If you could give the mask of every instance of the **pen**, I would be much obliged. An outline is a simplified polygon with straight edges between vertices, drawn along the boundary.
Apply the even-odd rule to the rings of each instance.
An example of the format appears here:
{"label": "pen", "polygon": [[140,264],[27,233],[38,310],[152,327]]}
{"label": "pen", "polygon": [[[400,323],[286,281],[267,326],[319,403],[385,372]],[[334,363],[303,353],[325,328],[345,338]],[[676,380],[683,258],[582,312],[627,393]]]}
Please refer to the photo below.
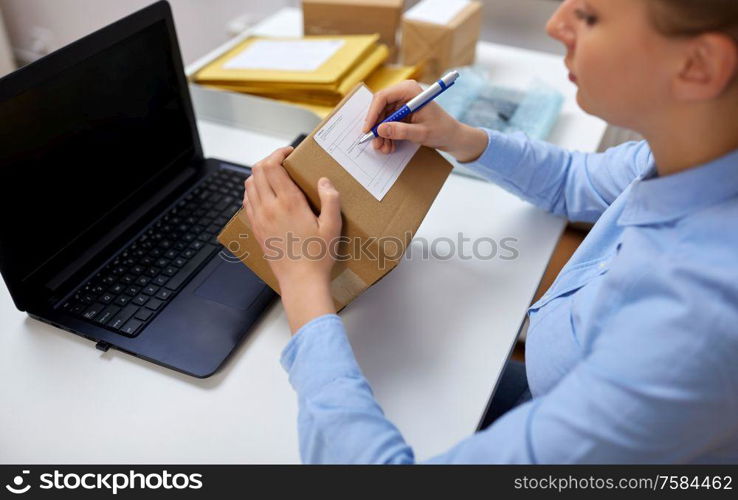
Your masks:
{"label": "pen", "polygon": [[445,75],[439,80],[408,102],[401,108],[373,127],[371,131],[366,134],[360,139],[359,144],[362,144],[375,137],[379,137],[377,130],[380,125],[387,122],[400,121],[409,114],[417,111],[437,97],[454,84],[459,75],[458,71],[451,71]]}

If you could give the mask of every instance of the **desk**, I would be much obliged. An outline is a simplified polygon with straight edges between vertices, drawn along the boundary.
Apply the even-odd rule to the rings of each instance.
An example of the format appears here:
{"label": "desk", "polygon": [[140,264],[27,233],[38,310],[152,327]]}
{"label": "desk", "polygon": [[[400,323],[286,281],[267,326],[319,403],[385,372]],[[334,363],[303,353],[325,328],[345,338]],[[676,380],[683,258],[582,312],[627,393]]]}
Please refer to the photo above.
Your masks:
{"label": "desk", "polygon": [[[297,400],[278,361],[289,336],[288,325],[280,303],[270,309],[220,372],[206,380],[193,379],[113,350],[103,354],[90,342],[34,320],[15,310],[4,283],[0,288],[0,402],[0,463],[286,463],[299,461],[296,430]],[[475,430],[549,258],[565,223],[487,183],[455,174],[449,178],[417,234],[411,257],[342,312],[356,356],[387,416],[398,426],[421,460],[443,451]],[[576,109],[563,66],[557,57],[480,42],[480,61],[491,63],[501,81],[527,81],[534,73],[566,92],[567,104],[552,139],[565,147],[596,150],[606,125]],[[211,103],[194,89],[200,131],[206,154],[249,164],[289,141],[289,136],[231,127],[224,116],[219,119]],[[463,258],[459,253],[446,259],[450,242],[457,242],[459,232],[472,241],[482,238],[516,238],[517,260]],[[259,27],[285,33],[299,25],[299,10],[285,9]],[[436,241],[436,257],[424,259],[419,250],[421,241]],[[249,101],[231,94],[235,106],[252,109]],[[300,115],[306,126],[311,118]]]}

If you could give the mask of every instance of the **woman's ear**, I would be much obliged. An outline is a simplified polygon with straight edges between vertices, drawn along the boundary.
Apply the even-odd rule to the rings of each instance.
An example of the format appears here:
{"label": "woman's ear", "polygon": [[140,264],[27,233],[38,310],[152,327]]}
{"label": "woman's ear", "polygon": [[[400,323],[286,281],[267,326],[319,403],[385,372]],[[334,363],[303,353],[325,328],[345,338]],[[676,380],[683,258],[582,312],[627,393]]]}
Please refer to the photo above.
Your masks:
{"label": "woman's ear", "polygon": [[682,59],[683,63],[680,71],[675,80],[675,96],[681,100],[694,101],[714,99],[722,95],[734,81],[738,72],[738,45],[733,39],[726,35],[718,33],[706,33],[696,37],[685,44],[685,52]]}

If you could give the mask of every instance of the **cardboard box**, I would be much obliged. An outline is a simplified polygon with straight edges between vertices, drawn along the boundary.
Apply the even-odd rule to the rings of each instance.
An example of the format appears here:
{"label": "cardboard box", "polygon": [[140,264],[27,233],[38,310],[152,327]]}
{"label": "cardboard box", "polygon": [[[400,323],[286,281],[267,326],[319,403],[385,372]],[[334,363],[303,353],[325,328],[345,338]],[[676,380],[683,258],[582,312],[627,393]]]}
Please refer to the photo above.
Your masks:
{"label": "cardboard box", "polygon": [[[343,242],[339,247],[339,255],[350,255],[349,259],[340,259],[335,263],[332,273],[332,294],[336,308],[340,310],[397,266],[440,189],[453,168],[437,151],[421,146],[385,196],[379,201],[356,180],[314,140],[314,134],[334,115],[333,111],[316,128],[287,158],[283,164],[290,176],[303,191],[312,207],[319,213],[320,204],[316,183],[323,175],[331,179],[341,196],[343,226],[342,231]],[[218,236],[220,242],[279,294],[278,284],[258,243],[251,232],[245,210],[239,210]],[[360,83],[341,101],[339,108],[359,87]]]}
{"label": "cardboard box", "polygon": [[387,45],[390,51],[390,60],[395,62],[398,51],[397,46],[397,32],[400,26],[400,22],[405,0],[302,0],[303,20],[304,35],[334,35],[379,33],[380,37],[380,43]]}
{"label": "cardboard box", "polygon": [[424,82],[430,83],[438,79],[450,68],[472,64],[475,60],[476,46],[480,32],[482,20],[482,6],[480,2],[473,1],[460,10],[448,24],[442,25],[410,19],[403,16],[402,25],[401,62],[406,65],[423,64],[422,74],[419,79]]}

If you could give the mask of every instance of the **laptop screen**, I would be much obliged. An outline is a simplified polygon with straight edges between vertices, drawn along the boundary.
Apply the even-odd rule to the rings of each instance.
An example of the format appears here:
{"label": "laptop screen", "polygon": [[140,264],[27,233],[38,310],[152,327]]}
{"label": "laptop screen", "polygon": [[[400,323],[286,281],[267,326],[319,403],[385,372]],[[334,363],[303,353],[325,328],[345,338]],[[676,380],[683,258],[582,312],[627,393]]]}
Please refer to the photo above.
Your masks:
{"label": "laptop screen", "polygon": [[161,20],[129,37],[95,51],[93,55],[46,78],[0,104],[0,211],[2,218],[0,233],[4,269],[20,279],[25,278],[73,243],[89,238],[90,233],[103,231],[101,221],[114,225],[107,216],[138,192],[159,173],[176,162],[186,162],[194,157],[196,132],[188,118],[189,102],[183,99],[166,22]]}

